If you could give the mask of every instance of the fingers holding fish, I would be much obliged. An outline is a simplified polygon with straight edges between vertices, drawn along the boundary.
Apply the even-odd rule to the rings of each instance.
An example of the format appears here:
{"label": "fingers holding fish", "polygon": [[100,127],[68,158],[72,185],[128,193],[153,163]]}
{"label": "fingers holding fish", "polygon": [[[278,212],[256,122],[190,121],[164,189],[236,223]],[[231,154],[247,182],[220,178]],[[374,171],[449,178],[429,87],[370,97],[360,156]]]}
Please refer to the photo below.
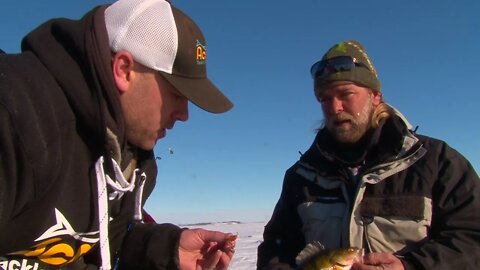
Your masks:
{"label": "fingers holding fish", "polygon": [[214,252],[214,256],[211,256],[211,260],[204,265],[214,266],[212,267],[208,267],[204,269],[211,270],[222,270],[227,269],[234,254],[237,237],[237,235],[228,235],[226,239],[222,242],[216,243],[211,243],[210,251]]}
{"label": "fingers holding fish", "polygon": [[228,236],[226,240],[219,246],[219,249],[223,251],[223,252],[230,253],[233,255],[234,252],[235,254],[236,240],[238,239],[238,235],[237,234],[233,235]]}
{"label": "fingers holding fish", "polygon": [[404,270],[404,267],[402,263],[400,258],[390,253],[377,253],[373,252],[375,253],[370,253],[366,254],[363,258],[363,264],[356,265],[352,270]]}

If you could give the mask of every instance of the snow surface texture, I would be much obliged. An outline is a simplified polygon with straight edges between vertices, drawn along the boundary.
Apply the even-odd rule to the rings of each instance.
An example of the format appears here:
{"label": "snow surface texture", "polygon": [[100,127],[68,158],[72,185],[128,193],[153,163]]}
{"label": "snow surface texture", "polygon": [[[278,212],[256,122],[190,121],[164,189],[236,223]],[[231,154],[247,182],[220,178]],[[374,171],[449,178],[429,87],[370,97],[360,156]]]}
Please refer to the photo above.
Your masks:
{"label": "snow surface texture", "polygon": [[228,270],[249,270],[256,269],[257,253],[257,247],[263,240],[263,230],[266,223],[264,222],[240,223],[242,222],[231,221],[231,222],[208,223],[181,225],[181,227],[196,228],[200,228],[217,231],[228,232],[239,235],[236,244],[236,251]]}

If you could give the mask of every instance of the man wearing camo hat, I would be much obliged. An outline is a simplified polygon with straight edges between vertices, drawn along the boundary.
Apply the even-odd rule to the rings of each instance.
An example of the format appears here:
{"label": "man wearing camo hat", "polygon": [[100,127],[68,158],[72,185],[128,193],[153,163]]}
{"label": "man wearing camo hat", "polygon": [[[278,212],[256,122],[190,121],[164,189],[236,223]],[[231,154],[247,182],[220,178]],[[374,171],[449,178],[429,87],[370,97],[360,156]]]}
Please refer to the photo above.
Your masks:
{"label": "man wearing camo hat", "polygon": [[319,242],[327,249],[351,247],[363,248],[365,256],[357,260],[352,269],[390,269],[394,270],[433,269],[480,269],[480,260],[472,254],[480,254],[480,179],[471,165],[463,156],[442,141],[416,133],[402,114],[384,101],[382,88],[376,71],[363,46],[358,41],[350,40],[336,44],[326,52],[321,60],[313,64],[310,71],[314,84],[314,93],[323,111],[324,125],[320,128],[312,145],[286,173],[281,194],[272,216],[264,230],[264,241],[258,248],[258,269],[302,269],[308,258],[303,256],[297,256],[308,243]]}

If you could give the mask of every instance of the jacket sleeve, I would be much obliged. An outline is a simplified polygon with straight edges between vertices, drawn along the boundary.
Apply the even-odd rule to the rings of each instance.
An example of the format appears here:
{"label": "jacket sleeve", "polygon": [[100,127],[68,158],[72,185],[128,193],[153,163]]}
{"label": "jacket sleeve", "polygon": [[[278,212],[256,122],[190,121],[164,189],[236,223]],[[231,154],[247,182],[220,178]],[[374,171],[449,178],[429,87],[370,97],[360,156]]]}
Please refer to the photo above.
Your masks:
{"label": "jacket sleeve", "polygon": [[[10,185],[15,176],[11,169],[16,166],[12,164],[15,159],[14,148],[12,140],[11,128],[10,126],[11,122],[3,106],[0,105],[0,121],[1,125],[0,130],[0,231],[4,231],[4,226],[8,221],[7,217],[10,216],[9,213],[12,205],[8,203],[11,199],[8,197],[11,193],[11,189]],[[7,179],[12,179],[8,182]],[[0,256],[1,254],[1,248],[0,250]]]}
{"label": "jacket sleeve", "polygon": [[[24,206],[28,201],[29,196],[32,189],[27,188],[30,183],[23,183],[18,179],[30,179],[26,175],[30,172],[27,168],[20,166],[18,161],[22,158],[23,153],[19,148],[18,138],[15,134],[15,131],[9,114],[0,102],[0,232],[6,231],[16,210]],[[15,240],[9,235],[4,233],[0,233],[0,255],[5,252],[4,247],[12,244]]]}
{"label": "jacket sleeve", "polygon": [[148,269],[169,270],[178,269],[178,247],[180,236],[182,229],[175,225],[166,223],[164,224],[148,223],[150,224],[138,223],[131,227],[129,232],[125,238],[119,264],[121,269],[129,269],[144,270]]}
{"label": "jacket sleeve", "polygon": [[432,222],[428,240],[416,250],[406,256],[403,262],[406,269],[480,269],[480,218],[480,179],[471,165],[463,156],[442,142],[435,152],[439,153],[436,162],[438,164],[437,179],[432,190],[433,212]]}
{"label": "jacket sleeve", "polygon": [[273,212],[272,217],[265,227],[263,236],[264,240],[258,247],[257,269],[262,270],[266,269],[273,270],[273,269],[282,270],[294,269],[295,265],[295,258],[300,251],[305,245],[304,237],[301,231],[301,222],[296,209],[295,194],[295,188],[292,184],[295,173],[290,169],[286,173],[281,194]]}

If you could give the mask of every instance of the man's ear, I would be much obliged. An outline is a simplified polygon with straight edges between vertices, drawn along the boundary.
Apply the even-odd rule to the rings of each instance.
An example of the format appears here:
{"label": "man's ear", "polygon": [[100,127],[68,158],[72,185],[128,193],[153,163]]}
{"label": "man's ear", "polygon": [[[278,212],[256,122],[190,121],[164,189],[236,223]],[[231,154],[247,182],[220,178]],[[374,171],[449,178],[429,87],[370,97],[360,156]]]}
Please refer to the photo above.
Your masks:
{"label": "man's ear", "polygon": [[379,105],[379,104],[383,102],[383,97],[381,92],[376,90],[374,90],[372,91],[373,95],[373,104],[375,107]]}
{"label": "man's ear", "polygon": [[132,56],[129,52],[125,51],[121,51],[114,54],[112,64],[112,69],[115,83],[120,93],[121,94],[127,91],[129,87],[129,83],[131,82],[133,69],[135,64]]}

